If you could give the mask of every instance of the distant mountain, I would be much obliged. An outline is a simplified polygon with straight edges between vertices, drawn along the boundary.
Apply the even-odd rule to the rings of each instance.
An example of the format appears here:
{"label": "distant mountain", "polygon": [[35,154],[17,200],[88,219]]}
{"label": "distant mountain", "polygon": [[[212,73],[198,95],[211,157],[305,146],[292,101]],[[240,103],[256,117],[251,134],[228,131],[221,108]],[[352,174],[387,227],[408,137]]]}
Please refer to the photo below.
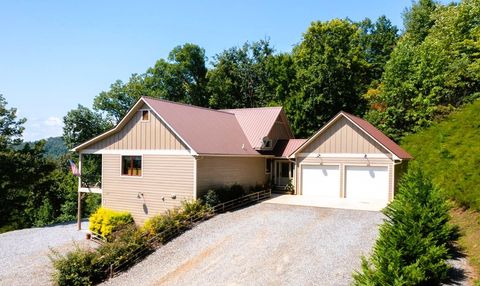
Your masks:
{"label": "distant mountain", "polygon": [[[43,139],[46,141],[44,149],[45,153],[45,156],[54,158],[58,158],[63,155],[66,154],[68,150],[61,136],[57,137],[50,137],[46,139]],[[22,149],[25,144],[32,144],[36,142],[37,141],[32,141],[34,142],[24,142],[21,144],[14,147],[16,149]]]}
{"label": "distant mountain", "polygon": [[64,143],[63,138],[59,136],[60,137],[51,137],[46,139],[45,150],[45,155],[57,158],[65,154],[68,150]]}

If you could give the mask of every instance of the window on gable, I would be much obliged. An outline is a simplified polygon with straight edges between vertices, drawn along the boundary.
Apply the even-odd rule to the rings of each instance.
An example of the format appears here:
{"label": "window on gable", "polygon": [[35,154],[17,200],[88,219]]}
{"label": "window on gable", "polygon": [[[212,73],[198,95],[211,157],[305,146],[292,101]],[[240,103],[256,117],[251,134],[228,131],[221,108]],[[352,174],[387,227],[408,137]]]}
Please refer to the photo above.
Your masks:
{"label": "window on gable", "polygon": [[147,110],[142,110],[142,121],[148,121],[149,119],[149,111]]}
{"label": "window on gable", "polygon": [[122,175],[129,176],[141,176],[142,174],[142,157],[140,156],[122,156]]}

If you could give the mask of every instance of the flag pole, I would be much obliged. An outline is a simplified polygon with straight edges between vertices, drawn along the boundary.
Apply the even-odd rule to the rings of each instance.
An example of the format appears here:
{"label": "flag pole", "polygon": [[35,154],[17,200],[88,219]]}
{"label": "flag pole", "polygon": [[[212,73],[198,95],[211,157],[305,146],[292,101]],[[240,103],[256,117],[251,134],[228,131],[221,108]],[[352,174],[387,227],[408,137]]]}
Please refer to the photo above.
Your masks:
{"label": "flag pole", "polygon": [[79,159],[78,174],[79,174],[78,179],[78,190],[77,194],[78,196],[77,201],[78,199],[77,212],[77,226],[78,230],[81,230],[81,219],[82,207],[81,203],[82,199],[81,192],[80,192],[82,181],[81,177],[82,163],[82,154],[80,151],[79,155]]}

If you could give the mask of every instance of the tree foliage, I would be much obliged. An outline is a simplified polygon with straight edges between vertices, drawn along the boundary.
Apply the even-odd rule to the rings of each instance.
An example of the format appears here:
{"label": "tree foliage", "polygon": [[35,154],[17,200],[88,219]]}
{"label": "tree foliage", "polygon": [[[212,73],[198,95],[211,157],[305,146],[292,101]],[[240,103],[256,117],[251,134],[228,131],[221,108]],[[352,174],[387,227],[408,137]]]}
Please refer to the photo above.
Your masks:
{"label": "tree foliage", "polygon": [[380,16],[374,23],[368,18],[358,23],[361,30],[360,44],[365,54],[365,59],[369,64],[367,81],[370,81],[370,85],[375,87],[380,79],[384,71],[384,67],[386,63],[390,58],[390,56],[398,40],[398,28],[392,24],[390,20],[384,16]]}
{"label": "tree foliage", "polygon": [[7,109],[7,103],[5,99],[1,93],[0,95],[0,151],[4,150],[10,145],[15,145],[21,142],[21,136],[24,129],[23,125],[27,119],[17,119],[16,112],[17,112],[16,108],[11,108]]}
{"label": "tree foliage", "polygon": [[207,72],[205,50],[196,45],[188,43],[181,46],[175,47],[170,53],[167,60],[161,59],[156,62],[154,66],[150,68],[143,74],[133,74],[127,83],[118,80],[110,86],[110,90],[101,92],[94,100],[94,109],[104,112],[118,122],[141,96],[148,96],[203,106],[208,106],[208,96],[206,92],[206,87],[207,81],[206,76]]}
{"label": "tree foliage", "polygon": [[445,260],[449,258],[449,245],[455,238],[455,230],[449,223],[449,207],[445,200],[431,182],[417,169],[410,169],[408,173],[402,178],[396,198],[383,212],[387,218],[380,228],[380,235],[374,247],[373,253],[369,259],[363,258],[361,272],[354,275],[355,285],[438,285],[447,278],[448,265]]}
{"label": "tree foliage", "polygon": [[362,115],[365,110],[365,103],[361,96],[366,90],[369,83],[366,75],[369,65],[366,60],[360,41],[361,32],[358,26],[346,20],[336,20],[325,22],[313,22],[304,35],[301,43],[292,51],[297,73],[297,91],[295,95],[295,107],[298,111],[292,119],[292,125],[295,133],[301,136],[309,136],[341,110]]}
{"label": "tree foliage", "polygon": [[465,0],[455,6],[441,6],[436,8],[431,16],[434,21],[427,34],[421,42],[412,39],[411,34],[407,31],[397,45],[385,67],[385,71],[382,77],[382,85],[378,93],[371,97],[371,104],[374,108],[367,114],[367,119],[379,127],[394,139],[399,140],[406,134],[416,132],[429,125],[434,121],[442,118],[456,108],[477,98],[480,90],[480,31],[479,27],[480,19],[480,0]]}
{"label": "tree foliage", "polygon": [[108,129],[112,127],[111,123],[107,120],[99,113],[93,111],[79,104],[77,108],[68,112],[64,119],[63,139],[66,146],[70,149],[104,132]]}
{"label": "tree foliage", "polygon": [[266,105],[273,92],[269,89],[269,76],[267,66],[269,61],[272,56],[274,51],[267,40],[262,40],[251,44],[245,43],[241,48],[235,47],[231,48],[215,56],[212,69],[208,72],[208,90],[210,94],[209,106],[215,108],[234,108],[257,107]]}
{"label": "tree foliage", "polygon": [[429,32],[429,29],[433,26],[435,21],[433,15],[438,5],[435,1],[431,0],[421,0],[413,3],[412,7],[405,9],[403,16],[404,24],[406,33],[411,40],[415,43],[421,43],[425,39]]}

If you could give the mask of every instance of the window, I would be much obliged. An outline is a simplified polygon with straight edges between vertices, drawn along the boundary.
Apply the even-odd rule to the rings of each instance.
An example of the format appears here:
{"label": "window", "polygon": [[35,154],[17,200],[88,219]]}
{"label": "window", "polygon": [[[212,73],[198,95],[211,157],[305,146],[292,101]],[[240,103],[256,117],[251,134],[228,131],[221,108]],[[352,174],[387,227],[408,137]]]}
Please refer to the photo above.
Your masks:
{"label": "window", "polygon": [[142,121],[148,121],[149,119],[149,111],[147,110],[142,110]]}
{"label": "window", "polygon": [[122,156],[122,175],[129,176],[141,176],[142,174],[142,157],[140,156]]}
{"label": "window", "polygon": [[266,163],[265,172],[266,174],[270,174],[271,173],[272,165],[272,159],[266,159]]}

